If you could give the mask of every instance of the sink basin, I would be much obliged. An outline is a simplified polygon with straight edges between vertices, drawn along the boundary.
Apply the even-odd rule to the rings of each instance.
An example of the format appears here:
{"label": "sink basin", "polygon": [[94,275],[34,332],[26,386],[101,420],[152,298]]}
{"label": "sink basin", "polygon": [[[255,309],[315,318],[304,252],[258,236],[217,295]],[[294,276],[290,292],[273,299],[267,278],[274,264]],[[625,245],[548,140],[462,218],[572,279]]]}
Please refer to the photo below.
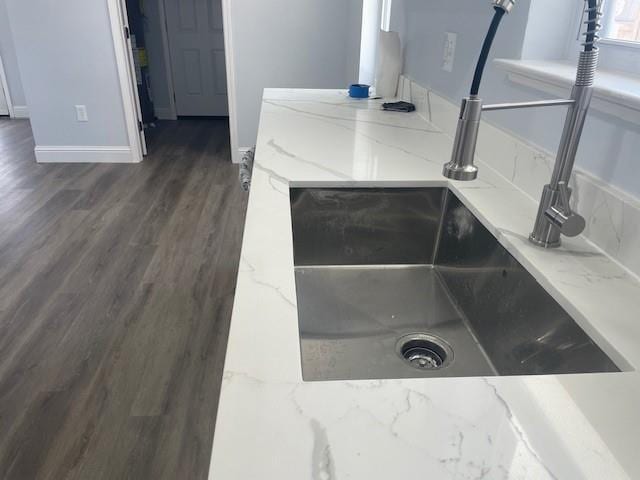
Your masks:
{"label": "sink basin", "polygon": [[291,188],[290,192],[294,248],[294,258],[303,377],[305,381],[512,375],[538,375],[621,371],[569,315],[505,249],[451,191],[443,188]]}

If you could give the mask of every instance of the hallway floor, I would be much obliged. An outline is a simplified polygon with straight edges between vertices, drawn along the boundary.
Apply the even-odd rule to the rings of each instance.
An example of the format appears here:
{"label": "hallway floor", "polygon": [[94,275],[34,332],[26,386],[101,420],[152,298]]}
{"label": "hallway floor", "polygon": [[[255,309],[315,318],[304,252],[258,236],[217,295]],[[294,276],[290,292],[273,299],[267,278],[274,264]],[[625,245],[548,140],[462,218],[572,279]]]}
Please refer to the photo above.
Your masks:
{"label": "hallway floor", "polygon": [[163,122],[149,134],[150,153],[141,165],[60,164],[36,165],[29,122],[0,119],[0,479],[204,479],[207,475],[242,235],[247,196],[238,187],[236,167],[231,164],[227,121],[214,119]]}

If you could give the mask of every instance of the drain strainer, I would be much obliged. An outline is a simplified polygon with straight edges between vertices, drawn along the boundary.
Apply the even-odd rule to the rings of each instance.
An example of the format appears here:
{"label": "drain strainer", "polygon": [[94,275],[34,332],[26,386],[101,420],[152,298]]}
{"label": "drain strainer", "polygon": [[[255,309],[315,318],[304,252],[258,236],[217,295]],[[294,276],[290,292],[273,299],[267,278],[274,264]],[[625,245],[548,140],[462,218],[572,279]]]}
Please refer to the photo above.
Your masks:
{"label": "drain strainer", "polygon": [[399,339],[396,346],[396,350],[399,356],[407,363],[416,369],[427,370],[433,370],[440,369],[448,365],[453,358],[453,351],[449,345],[443,340],[433,335],[421,333],[417,333],[404,336]]}

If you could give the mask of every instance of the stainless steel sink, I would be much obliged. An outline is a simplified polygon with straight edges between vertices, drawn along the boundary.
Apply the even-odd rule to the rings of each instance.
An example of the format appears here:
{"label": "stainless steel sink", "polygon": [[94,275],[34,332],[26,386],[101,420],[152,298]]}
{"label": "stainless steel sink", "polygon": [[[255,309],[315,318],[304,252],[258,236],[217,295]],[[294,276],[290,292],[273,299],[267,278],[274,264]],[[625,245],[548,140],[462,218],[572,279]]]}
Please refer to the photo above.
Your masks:
{"label": "stainless steel sink", "polygon": [[451,191],[441,188],[292,188],[290,192],[293,227],[295,269],[303,376],[306,381],[396,378],[558,374],[619,371],[615,364],[587,335],[568,314],[500,244]]}

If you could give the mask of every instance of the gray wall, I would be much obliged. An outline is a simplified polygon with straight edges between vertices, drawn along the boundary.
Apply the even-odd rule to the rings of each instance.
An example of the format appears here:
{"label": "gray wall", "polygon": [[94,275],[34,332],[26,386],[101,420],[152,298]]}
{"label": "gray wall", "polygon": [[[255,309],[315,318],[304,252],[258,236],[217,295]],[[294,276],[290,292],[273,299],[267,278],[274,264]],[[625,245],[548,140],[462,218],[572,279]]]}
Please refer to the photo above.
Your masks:
{"label": "gray wall", "polygon": [[360,47],[360,36],[362,17],[362,0],[272,0],[268,1],[244,0],[231,0],[231,15],[236,83],[237,118],[239,147],[244,148],[253,146],[256,141],[261,100],[264,87],[319,88],[345,88],[351,83],[357,82]]}
{"label": "gray wall", "polygon": [[[129,146],[128,141],[106,0],[65,0],[61,2],[49,0],[5,0],[8,12],[25,94],[29,108],[34,137],[38,146]],[[74,107],[77,103],[87,105],[89,122],[81,123],[76,121]]]}
{"label": "gray wall", "polygon": [[6,76],[12,102],[14,106],[26,106],[26,101],[22,85],[22,82],[15,52],[15,48],[7,12],[5,1],[0,1],[0,53],[5,71]]}
{"label": "gray wall", "polygon": [[[423,83],[457,102],[461,96],[468,95],[478,54],[493,13],[489,2],[474,0],[455,0],[443,2],[436,0],[394,0],[392,14],[391,29],[401,32],[405,54],[405,73],[420,83]],[[492,53],[494,57],[517,58],[522,51],[530,0],[521,0],[510,16],[503,22]],[[454,67],[451,73],[441,69],[445,32],[458,33]],[[499,85],[504,74],[497,72],[489,65],[484,76],[482,92],[485,97],[491,94],[499,94],[493,86]]]}
{"label": "gray wall", "polygon": [[[521,57],[533,60],[563,60],[573,55],[575,40],[577,35],[580,10],[584,5],[583,0],[566,0],[559,2],[555,0],[535,0],[529,9],[529,18],[526,28],[525,39]],[[548,14],[553,11],[553,15]]]}
{"label": "gray wall", "polygon": [[[401,32],[405,45],[405,73],[419,83],[431,88],[457,103],[468,91],[477,57],[492,14],[487,2],[475,0],[459,0],[443,2],[439,0],[395,0],[391,28]],[[578,166],[602,180],[640,198],[640,166],[638,162],[640,149],[640,125],[627,122],[616,117],[592,110],[588,118],[578,158]],[[563,113],[555,109],[536,109],[527,111],[495,112],[487,114],[486,118],[501,128],[508,130],[550,151],[557,149],[564,119]],[[523,0],[518,3],[513,12],[505,21],[496,39],[493,57],[521,58],[531,0]],[[480,94],[488,101],[518,101],[548,98],[547,94],[514,84],[507,79],[505,72],[497,70],[489,62]],[[454,69],[451,75],[441,69],[445,31],[457,32],[458,42]],[[566,27],[575,36],[578,19]],[[534,56],[528,43],[524,51],[529,57]],[[566,51],[566,45],[559,45],[560,51]]]}

